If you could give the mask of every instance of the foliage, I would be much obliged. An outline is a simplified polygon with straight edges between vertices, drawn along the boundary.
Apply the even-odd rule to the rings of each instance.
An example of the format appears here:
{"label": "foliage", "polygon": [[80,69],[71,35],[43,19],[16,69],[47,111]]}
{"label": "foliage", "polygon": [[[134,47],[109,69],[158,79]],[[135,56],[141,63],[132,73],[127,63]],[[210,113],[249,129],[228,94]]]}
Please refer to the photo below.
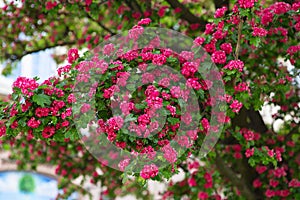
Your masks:
{"label": "foliage", "polygon": [[[12,3],[2,9],[3,22],[0,26],[8,28],[0,34],[4,38],[3,49],[6,53],[0,58],[12,62],[27,54],[51,47],[62,45],[75,45],[81,48],[87,47],[91,50],[80,57],[76,48],[70,48],[67,58],[69,64],[58,69],[59,76],[51,77],[39,85],[36,79],[19,77],[14,83],[10,101],[1,103],[0,126],[3,148],[10,144],[12,153],[11,158],[16,160],[20,168],[34,167],[45,162],[57,166],[56,174],[63,176],[60,187],[65,189],[65,195],[78,189],[85,193],[83,189],[73,187],[71,181],[81,176],[83,181],[90,180],[93,184],[101,183],[105,190],[102,194],[111,197],[133,193],[139,198],[151,198],[145,184],[147,179],[162,181],[171,177],[180,170],[184,170],[185,178],[179,182],[169,182],[166,191],[162,194],[162,198],[215,199],[227,198],[232,199],[298,199],[300,183],[299,171],[300,161],[299,136],[299,84],[296,78],[299,74],[299,59],[300,3],[273,2],[265,5],[257,1],[230,1],[226,7],[219,6],[215,13],[208,11],[197,2],[171,0],[154,2],[134,1],[88,1],[83,2],[63,2],[49,1],[45,3],[25,1],[18,6]],[[111,62],[111,55],[115,54],[122,48],[111,43],[109,37],[128,29],[129,35],[141,44],[145,41],[137,39],[147,30],[145,26],[158,26],[172,28],[193,37],[193,48],[183,52],[174,52],[159,47],[160,41],[153,37],[154,45],[149,48],[134,50],[134,45],[126,40],[129,48]],[[200,75],[192,63],[198,62],[195,67],[209,72],[211,61],[217,67],[224,84],[226,95],[211,95],[209,88],[216,83]],[[132,154],[117,159],[109,150],[96,159],[84,146],[87,142],[93,142],[116,145],[120,151],[126,150]],[[166,117],[165,129],[152,137],[138,139],[139,134],[146,134],[137,131],[155,122],[155,117],[151,116],[150,111],[153,107]],[[186,113],[176,92],[182,95],[187,87],[192,88],[199,102],[201,114],[196,120],[187,114],[193,112],[193,106]],[[278,131],[273,129],[273,123],[269,128],[264,122],[259,112],[263,105],[279,106],[280,110],[272,116],[273,120],[284,119],[284,127]],[[198,154],[205,136],[218,129],[222,129],[218,143],[205,158]],[[150,66],[164,64],[177,71],[185,78],[179,88],[170,89],[163,84],[176,83],[175,73],[171,70],[162,72]],[[195,128],[180,136],[179,121],[195,124]],[[140,155],[146,161],[140,166],[127,160],[132,155]],[[202,47],[208,55],[209,62],[195,56]],[[89,141],[77,130],[87,127],[92,135]],[[144,74],[142,80],[150,80],[134,90],[141,70]],[[169,140],[174,140],[176,144],[184,146],[185,151],[177,152],[174,146],[169,145]],[[225,104],[216,112],[211,111],[217,101],[221,101]],[[108,108],[114,105],[119,108],[117,114]],[[291,62],[293,69],[289,69],[282,59]],[[153,153],[161,149],[164,154],[160,157]],[[29,38],[20,40],[20,33],[24,33]],[[158,161],[167,163],[166,167],[156,165]],[[123,95],[122,91],[130,91],[131,96]],[[206,12],[208,16],[202,17],[196,14]],[[98,129],[92,129],[92,123],[98,124]],[[104,39],[105,45],[95,48]],[[131,128],[122,126],[131,121]],[[125,102],[125,106],[118,105],[118,101]],[[115,162],[113,166],[109,164],[110,160]],[[215,119],[220,124],[212,124]],[[214,79],[220,76],[213,74]],[[94,86],[86,88],[87,84]],[[151,76],[152,71],[156,77]]]}
{"label": "foliage", "polygon": [[30,174],[27,174],[23,175],[21,179],[19,181],[19,189],[21,192],[28,193],[34,192],[36,186],[35,183],[34,179]]}

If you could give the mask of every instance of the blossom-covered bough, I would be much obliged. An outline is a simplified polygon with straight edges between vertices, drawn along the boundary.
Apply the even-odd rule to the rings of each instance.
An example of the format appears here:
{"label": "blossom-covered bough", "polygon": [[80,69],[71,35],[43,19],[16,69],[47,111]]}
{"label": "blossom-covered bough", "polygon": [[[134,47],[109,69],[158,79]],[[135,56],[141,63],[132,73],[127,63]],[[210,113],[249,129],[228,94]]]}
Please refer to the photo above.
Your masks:
{"label": "blossom-covered bough", "polygon": [[[9,101],[1,102],[0,127],[2,149],[10,149],[12,159],[16,160],[20,168],[36,168],[39,163],[47,163],[57,166],[56,173],[62,176],[59,187],[64,188],[66,197],[75,189],[85,193],[85,189],[72,185],[72,180],[80,177],[95,184],[101,183],[103,190],[102,195],[113,197],[130,193],[142,198],[151,198],[144,185],[148,179],[164,181],[180,171],[184,171],[184,179],[178,182],[169,182],[161,198],[216,199],[228,198],[247,199],[298,199],[300,194],[299,103],[299,59],[300,3],[287,4],[283,2],[267,3],[239,0],[228,7],[220,7],[215,11],[213,19],[203,29],[202,18],[192,13],[199,3],[169,0],[161,3],[143,3],[136,1],[121,3],[117,1],[98,2],[90,1],[71,3],[49,1],[45,4],[24,3],[19,9],[12,4],[2,9],[2,16],[20,15],[26,7],[33,9],[42,7],[46,12],[37,18],[37,26],[48,28],[45,23],[58,13],[67,20],[71,20],[67,14],[82,9],[79,13],[91,22],[78,34],[71,31],[63,41],[58,33],[54,39],[50,33],[41,40],[51,40],[53,47],[64,43],[86,45],[91,49],[81,57],[75,47],[68,51],[68,64],[58,69],[58,75],[38,84],[37,79],[19,77],[14,83]],[[259,112],[263,104],[280,106],[280,110],[272,116],[274,120],[284,119],[283,126],[278,130],[265,124]],[[114,28],[100,14],[104,8],[117,11],[119,16],[111,18]],[[90,31],[97,25],[112,36],[102,36],[106,40],[99,45],[99,36]],[[51,25],[57,32],[75,29],[55,22]],[[32,43],[27,46],[33,52],[45,44]],[[180,21],[176,26],[168,16],[172,11]],[[172,30],[160,28],[165,24],[166,28],[170,22],[175,30],[185,32],[186,36]],[[25,54],[17,51],[6,58],[12,60]],[[10,54],[12,45],[4,48]],[[15,32],[22,31],[21,28],[13,28]],[[23,31],[30,33],[25,25]],[[290,61],[289,67],[283,60]]]}

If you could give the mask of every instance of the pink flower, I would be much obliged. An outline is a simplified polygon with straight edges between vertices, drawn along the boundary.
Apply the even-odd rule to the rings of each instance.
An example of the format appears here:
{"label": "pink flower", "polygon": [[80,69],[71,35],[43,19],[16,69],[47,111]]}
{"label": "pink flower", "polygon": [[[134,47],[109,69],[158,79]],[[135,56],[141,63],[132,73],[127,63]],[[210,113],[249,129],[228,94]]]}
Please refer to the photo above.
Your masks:
{"label": "pink flower", "polygon": [[300,181],[296,179],[292,179],[289,183],[289,185],[287,186],[292,187],[300,187]]}
{"label": "pink flower", "polygon": [[194,177],[190,177],[188,180],[188,185],[191,187],[197,186],[196,179],[195,181]]}
{"label": "pink flower", "polygon": [[158,169],[158,167],[154,164],[150,164],[152,165],[145,165],[143,169],[141,170],[140,175],[143,179],[147,179],[152,178],[156,176],[157,176],[158,172],[159,172]]}
{"label": "pink flower", "polygon": [[122,117],[120,116],[116,116],[111,118],[107,121],[107,125],[108,124],[110,129],[116,130],[120,130],[124,123],[124,121]]}
{"label": "pink flower", "polygon": [[252,149],[247,149],[245,153],[245,156],[248,158],[252,156],[253,156],[254,152],[254,148],[250,148]]}
{"label": "pink flower", "polygon": [[201,37],[196,37],[193,42],[194,45],[196,46],[200,46],[205,42],[205,38]]}
{"label": "pink flower", "polygon": [[258,0],[238,0],[239,5],[240,7],[245,9],[254,7],[254,3]]}
{"label": "pink flower", "polygon": [[220,50],[219,51],[215,51],[212,55],[211,58],[212,62],[216,63],[217,64],[225,64],[226,62],[226,55],[224,51]]}
{"label": "pink flower", "polygon": [[230,54],[232,51],[232,45],[229,43],[224,43],[220,46],[221,50],[225,51],[226,54]]}
{"label": "pink flower", "polygon": [[181,118],[182,121],[187,125],[189,125],[192,121],[192,117],[190,113],[186,112]]}
{"label": "pink flower", "polygon": [[89,111],[91,107],[90,104],[84,103],[81,108],[81,110],[80,108],[81,113],[85,113]]}
{"label": "pink flower", "polygon": [[190,130],[188,131],[187,132],[188,137],[189,136],[191,140],[195,140],[199,137],[198,136],[197,130]]}
{"label": "pink flower", "polygon": [[163,65],[166,61],[166,56],[158,54],[154,54],[152,62],[154,65],[158,65],[159,66]]}
{"label": "pink flower", "polygon": [[6,133],[6,126],[1,126],[0,129],[0,137],[4,136]]}
{"label": "pink flower", "polygon": [[230,105],[230,109],[231,108],[233,112],[238,113],[241,108],[242,108],[243,104],[240,102],[237,101],[239,100],[233,100],[232,104]]}
{"label": "pink flower", "polygon": [[241,72],[242,72],[244,67],[244,63],[242,61],[238,60],[231,60],[225,67],[224,65],[224,69],[228,69],[231,70],[236,69]]}
{"label": "pink flower", "polygon": [[142,83],[145,84],[149,83],[153,83],[153,82],[155,78],[153,74],[147,72],[143,74],[142,77]]}
{"label": "pink flower", "polygon": [[241,83],[237,84],[239,85],[234,86],[234,90],[237,92],[242,92],[246,91],[250,93],[249,83],[243,82]]}
{"label": "pink flower", "polygon": [[187,86],[196,90],[198,90],[202,88],[201,84],[199,83],[198,78],[189,78],[186,83]]}
{"label": "pink flower", "polygon": [[56,1],[52,2],[53,1],[49,1],[47,2],[46,3],[46,9],[49,10],[50,10],[56,6],[57,6],[57,2]]}
{"label": "pink flower", "polygon": [[138,123],[142,125],[148,125],[146,124],[150,123],[150,118],[148,114],[142,114],[144,115],[140,115],[138,118]]}
{"label": "pink flower", "polygon": [[78,57],[79,59],[78,49],[74,48],[71,48],[68,52],[68,61],[71,65]]}
{"label": "pink flower", "polygon": [[240,132],[244,137],[247,141],[250,141],[254,140],[254,132],[252,132],[252,131],[245,128],[242,128],[240,131]]}
{"label": "pink flower", "polygon": [[14,91],[16,87],[17,88],[21,89],[21,92],[25,95],[29,97],[33,95],[33,94],[32,90],[36,90],[34,89],[38,88],[39,84],[33,79],[24,77],[18,77],[14,83],[13,84],[13,89]]}
{"label": "pink flower", "polygon": [[291,46],[287,49],[287,53],[291,55],[292,55],[300,51],[300,45],[296,45],[298,46]]}
{"label": "pink flower", "polygon": [[206,132],[210,129],[210,125],[209,121],[205,118],[204,117],[201,121],[201,124],[204,129],[205,133]]}
{"label": "pink flower", "polygon": [[176,107],[169,105],[166,106],[166,107],[170,112],[173,117],[176,113]]}
{"label": "pink flower", "polygon": [[141,151],[141,154],[146,154],[149,159],[154,159],[154,158],[156,154],[155,150],[150,146],[146,147]]}
{"label": "pink flower", "polygon": [[273,190],[267,189],[265,193],[266,197],[270,198],[274,196],[275,196],[275,192]]}
{"label": "pink flower", "polygon": [[21,107],[22,112],[26,112],[31,106],[32,104],[27,100],[26,99],[25,104],[22,104]]}
{"label": "pink flower", "polygon": [[262,183],[258,178],[253,181],[253,186],[254,188],[258,188],[262,186]]}
{"label": "pink flower", "polygon": [[252,37],[253,36],[255,36],[262,37],[267,35],[268,31],[263,28],[255,27],[253,27]]}
{"label": "pink flower", "polygon": [[38,128],[41,123],[38,119],[37,121],[33,116],[27,123],[28,126],[32,128]]}
{"label": "pink flower", "polygon": [[278,178],[286,176],[287,174],[284,168],[285,167],[278,167],[278,168],[273,170],[273,175]]}
{"label": "pink flower", "polygon": [[108,99],[112,97],[116,89],[114,85],[109,88],[107,89],[104,89],[103,96],[104,98]]}
{"label": "pink flower", "polygon": [[269,185],[275,188],[276,187],[278,186],[279,182],[279,181],[272,179],[269,180]]}
{"label": "pink flower", "polygon": [[151,23],[151,19],[149,18],[144,18],[146,19],[141,19],[138,23],[139,27],[141,25],[147,25]]}
{"label": "pink flower", "polygon": [[200,191],[198,194],[198,199],[203,200],[210,198],[209,197],[207,193],[205,192]]}
{"label": "pink flower", "polygon": [[198,69],[196,63],[190,62],[185,62],[182,67],[181,70],[182,75],[184,75],[186,77],[193,76],[195,72],[197,72]]}
{"label": "pink flower", "polygon": [[164,158],[170,163],[175,163],[177,159],[177,152],[169,145],[171,144],[169,144],[165,145],[162,149],[162,150],[164,153]]}
{"label": "pink flower", "polygon": [[264,173],[267,169],[267,167],[265,166],[257,166],[256,169],[256,171],[260,174]]}
{"label": "pink flower", "polygon": [[85,4],[88,6],[92,4],[92,0],[85,0]]}
{"label": "pink flower", "polygon": [[40,118],[43,117],[44,117],[48,116],[49,112],[49,108],[44,108],[40,107],[35,110],[35,115]]}
{"label": "pink flower", "polygon": [[125,171],[125,168],[129,165],[130,161],[130,159],[125,159],[121,161],[120,162],[118,165],[118,166],[121,171]]}
{"label": "pink flower", "polygon": [[274,13],[278,15],[283,14],[287,12],[291,9],[291,5],[287,3],[283,2],[277,2],[270,6],[270,7],[274,12]]}
{"label": "pink flower", "polygon": [[61,126],[64,127],[70,126],[68,125],[70,124],[69,121],[65,120],[67,121],[62,122]]}
{"label": "pink flower", "polygon": [[222,18],[227,10],[227,7],[221,7],[223,8],[218,8],[215,12],[215,13],[214,17],[217,18]]}
{"label": "pink flower", "polygon": [[71,103],[69,104],[74,103],[76,102],[76,98],[74,94],[70,94],[67,98],[68,103]]}
{"label": "pink flower", "polygon": [[173,98],[179,98],[181,95],[181,90],[179,86],[172,86],[171,90],[170,91],[171,94]]}
{"label": "pink flower", "polygon": [[109,56],[113,53],[115,49],[114,48],[114,44],[111,43],[106,45],[103,47],[103,54]]}
{"label": "pink flower", "polygon": [[144,30],[145,29],[141,26],[134,26],[133,28],[129,30],[128,35],[130,39],[132,39],[137,40],[140,35],[143,34]]}
{"label": "pink flower", "polygon": [[206,26],[205,32],[203,32],[207,35],[211,34],[214,30],[215,26],[215,24],[213,23],[207,23]]}
{"label": "pink flower", "polygon": [[47,128],[46,126],[42,132],[42,136],[45,138],[49,138],[52,137],[55,133],[55,128],[50,126],[47,126]]}

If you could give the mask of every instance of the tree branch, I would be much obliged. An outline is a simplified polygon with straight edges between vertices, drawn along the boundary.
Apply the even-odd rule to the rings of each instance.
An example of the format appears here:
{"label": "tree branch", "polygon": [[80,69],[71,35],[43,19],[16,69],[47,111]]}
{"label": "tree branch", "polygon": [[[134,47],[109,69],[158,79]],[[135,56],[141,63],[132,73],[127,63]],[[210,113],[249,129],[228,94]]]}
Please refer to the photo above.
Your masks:
{"label": "tree branch", "polygon": [[242,29],[243,25],[243,21],[241,18],[238,26],[238,38],[235,51],[235,60],[238,60],[240,47],[241,39]]}
{"label": "tree branch", "polygon": [[11,54],[5,53],[5,57],[10,60],[13,61],[19,60],[26,55],[34,53],[45,50],[51,48],[53,48],[59,46],[64,46],[69,45],[76,44],[76,41],[69,41],[65,42],[57,44],[48,45],[43,47],[28,51],[23,51],[23,53],[19,55],[13,54]]}
{"label": "tree branch", "polygon": [[200,30],[205,30],[205,27],[206,21],[196,16],[192,13],[191,13],[189,9],[188,9],[181,3],[177,0],[166,0],[170,5],[173,9],[180,8],[181,10],[181,18],[187,21],[192,24],[198,23],[199,25],[200,23]]}
{"label": "tree branch", "polygon": [[[135,1],[137,0],[125,0],[125,3],[135,12],[143,14],[141,13],[143,13],[141,8],[140,5]],[[147,0],[145,1],[149,1],[151,0]]]}
{"label": "tree branch", "polygon": [[215,7],[216,9],[221,8],[224,6],[228,8],[229,8],[229,0],[214,0]]}
{"label": "tree branch", "polygon": [[103,29],[112,35],[113,35],[117,34],[115,33],[111,30],[108,28],[98,20],[94,19],[88,12],[85,12],[87,17],[87,18],[96,23]]}
{"label": "tree branch", "polygon": [[251,191],[247,183],[243,179],[239,178],[238,177],[233,170],[229,167],[228,166],[217,153],[215,161],[216,161],[216,165],[218,170],[222,175],[230,180],[238,189],[242,194],[245,198],[246,196],[248,200],[255,200],[259,199],[253,191]]}

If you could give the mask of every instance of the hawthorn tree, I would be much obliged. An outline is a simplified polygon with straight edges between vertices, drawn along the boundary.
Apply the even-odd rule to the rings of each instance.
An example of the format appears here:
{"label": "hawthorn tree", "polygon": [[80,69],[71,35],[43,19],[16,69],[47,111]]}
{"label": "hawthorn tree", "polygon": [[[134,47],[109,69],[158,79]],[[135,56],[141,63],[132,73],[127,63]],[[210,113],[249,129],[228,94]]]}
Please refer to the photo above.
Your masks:
{"label": "hawthorn tree", "polygon": [[[101,183],[102,191],[101,196],[115,197],[132,193],[138,198],[152,198],[149,192],[144,186],[148,179],[164,181],[180,171],[185,173],[185,179],[177,183],[169,182],[161,198],[188,199],[295,199],[300,198],[299,99],[299,59],[300,3],[288,1],[282,2],[247,0],[213,2],[168,0],[164,1],[144,1],[140,0],[120,1],[75,1],[28,1],[6,3],[1,12],[0,34],[2,49],[1,60],[7,64],[2,74],[9,74],[13,68],[13,64],[28,54],[59,46],[70,47],[67,57],[54,56],[58,63],[67,59],[69,64],[59,68],[57,77],[52,77],[40,84],[35,79],[20,77],[13,83],[13,91],[8,101],[1,102],[0,126],[1,148],[11,150],[11,159],[15,160],[21,169],[35,169],[39,164],[46,163],[57,166],[56,173],[62,177],[59,187],[63,188],[65,193],[57,198],[63,198],[75,191],[86,192],[82,187],[72,184],[72,180],[83,176],[82,183],[87,180],[94,184]],[[146,27],[155,27],[172,29],[193,38],[191,48],[177,51],[160,46],[167,38],[156,36]],[[274,120],[282,119],[284,123],[278,132],[272,124],[265,124],[259,112],[263,105],[280,106],[280,110],[272,116]],[[155,136],[146,137],[146,130],[156,127],[153,111],[160,110],[167,120],[166,124]],[[221,131],[215,147],[205,156],[199,155],[201,147],[206,136]],[[129,152],[128,157],[118,157],[104,148],[109,142],[123,152]],[[188,89],[193,90],[198,100],[200,118],[191,114],[195,108]],[[97,157],[89,144],[105,142],[101,151],[109,154]],[[143,43],[143,33],[151,38],[151,42],[140,49],[130,44]],[[79,129],[88,127],[92,135],[88,139],[81,135]],[[131,162],[130,155],[140,155],[145,164]],[[147,80],[135,91],[134,86],[141,70],[142,81]],[[186,126],[193,124],[193,129],[180,131],[181,120]],[[97,84],[89,87],[87,93],[83,92],[86,82]],[[80,57],[78,49],[86,48],[90,50]],[[168,65],[170,70],[159,71],[157,66]],[[126,87],[132,96],[118,94]],[[218,79],[224,85],[224,95],[219,90]],[[110,39],[128,30],[128,36]],[[116,116],[111,108],[120,107],[120,114]],[[186,40],[180,40],[170,45],[179,46]],[[95,131],[89,125],[93,123],[99,124]],[[200,73],[206,70],[212,72],[203,77]],[[176,88],[175,82],[186,83]],[[132,137],[129,132],[136,134],[144,137]],[[166,166],[157,165],[158,161],[165,162]],[[117,161],[116,165],[110,165],[109,160]],[[185,150],[175,148],[174,142]],[[158,151],[162,151],[162,157],[157,156]],[[88,118],[94,114],[97,120]],[[130,126],[125,126],[125,122],[131,122]],[[127,51],[119,52],[125,46]],[[215,86],[217,93],[211,93]],[[217,73],[209,63],[213,63]],[[125,104],[117,104],[121,99]],[[289,67],[283,60],[290,62]],[[116,53],[116,59],[111,60]]]}

